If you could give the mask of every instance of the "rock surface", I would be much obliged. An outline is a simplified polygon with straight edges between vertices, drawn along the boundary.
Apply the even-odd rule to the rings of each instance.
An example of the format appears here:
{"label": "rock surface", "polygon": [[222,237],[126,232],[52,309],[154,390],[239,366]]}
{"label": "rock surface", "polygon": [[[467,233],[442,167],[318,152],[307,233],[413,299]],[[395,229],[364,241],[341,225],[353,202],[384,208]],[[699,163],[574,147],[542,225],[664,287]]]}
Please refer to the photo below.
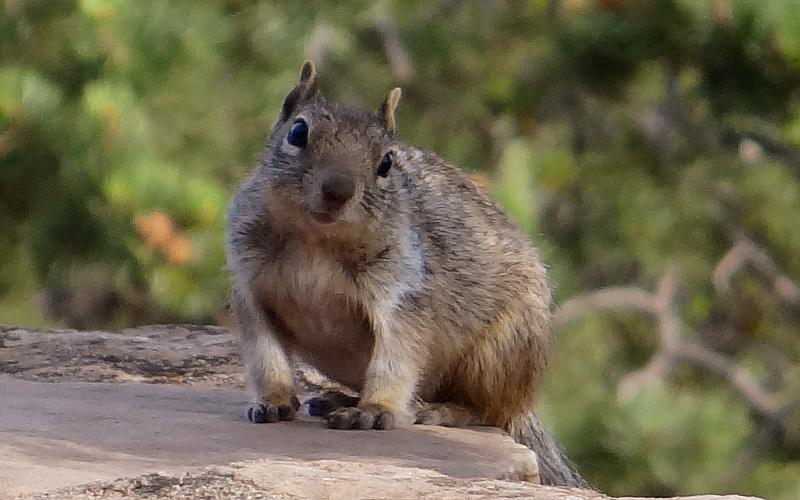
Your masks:
{"label": "rock surface", "polygon": [[76,381],[97,382],[135,382],[172,383],[233,388],[243,388],[242,369],[235,336],[225,328],[190,325],[158,325],[124,330],[120,332],[57,330],[34,330],[0,325],[0,373],[10,374],[20,378],[50,382]]}
{"label": "rock surface", "polygon": [[[292,423],[253,425],[246,422],[241,414],[245,401],[235,337],[225,329],[184,325],[147,327],[117,332],[36,331],[0,326],[0,497],[43,498],[490,498],[598,499],[607,497],[591,491],[537,486],[534,454],[496,429],[485,428],[455,429],[421,426],[395,431],[330,431],[317,419],[305,416]],[[309,394],[332,385],[310,369],[303,369],[297,374]]]}
{"label": "rock surface", "polygon": [[[408,466],[434,470],[452,477],[480,477],[521,479],[535,471],[535,459],[528,450],[497,431],[489,429],[446,429],[438,427],[417,427],[412,430],[361,432],[328,430],[316,419],[274,424],[251,425],[241,415],[246,398],[240,391],[132,383],[117,384],[66,382],[57,384],[27,381],[0,375],[0,400],[4,401],[0,419],[0,483],[8,490],[19,492],[77,484],[94,479],[108,479],[155,470],[175,472],[191,467],[227,463],[243,459],[351,460],[356,463]],[[38,485],[37,476],[48,484]]]}

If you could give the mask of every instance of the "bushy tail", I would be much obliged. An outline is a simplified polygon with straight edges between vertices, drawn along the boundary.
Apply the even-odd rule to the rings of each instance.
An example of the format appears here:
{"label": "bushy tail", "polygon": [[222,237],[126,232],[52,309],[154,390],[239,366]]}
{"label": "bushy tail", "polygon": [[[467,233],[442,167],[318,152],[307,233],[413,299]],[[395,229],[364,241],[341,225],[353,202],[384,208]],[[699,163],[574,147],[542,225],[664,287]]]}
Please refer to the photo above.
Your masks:
{"label": "bushy tail", "polygon": [[589,489],[594,489],[576,470],[574,466],[552,436],[544,427],[540,420],[533,412],[511,424],[509,432],[515,441],[528,447],[536,453],[538,463],[540,479],[543,484],[547,485],[570,486]]}

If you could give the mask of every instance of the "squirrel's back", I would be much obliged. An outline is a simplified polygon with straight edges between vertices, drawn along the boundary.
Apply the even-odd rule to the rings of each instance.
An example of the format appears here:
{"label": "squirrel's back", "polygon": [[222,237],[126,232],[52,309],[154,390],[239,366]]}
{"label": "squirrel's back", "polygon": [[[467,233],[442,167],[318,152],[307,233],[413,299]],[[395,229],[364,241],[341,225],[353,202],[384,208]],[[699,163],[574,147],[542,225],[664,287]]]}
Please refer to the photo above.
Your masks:
{"label": "squirrel's back", "polygon": [[430,335],[437,338],[440,351],[433,356],[431,373],[445,363],[446,374],[432,382],[444,381],[444,387],[420,386],[421,393],[437,400],[440,394],[474,408],[485,419],[503,427],[517,414],[532,407],[537,382],[546,362],[550,339],[551,294],[546,272],[534,248],[524,234],[475,182],[459,168],[448,163],[433,153],[403,144],[398,149],[397,165],[403,180],[408,183],[411,231],[419,238],[425,276],[423,289],[408,296],[430,315]]}

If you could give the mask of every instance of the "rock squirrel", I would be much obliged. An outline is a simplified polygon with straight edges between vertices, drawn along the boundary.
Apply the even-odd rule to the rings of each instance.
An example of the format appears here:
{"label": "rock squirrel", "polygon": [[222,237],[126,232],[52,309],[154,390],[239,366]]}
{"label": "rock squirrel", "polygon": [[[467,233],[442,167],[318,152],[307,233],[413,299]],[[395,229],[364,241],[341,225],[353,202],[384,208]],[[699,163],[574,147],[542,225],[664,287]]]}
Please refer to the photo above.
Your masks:
{"label": "rock squirrel", "polygon": [[258,167],[242,185],[230,204],[227,223],[228,266],[232,276],[231,306],[242,332],[242,351],[249,386],[256,398],[246,413],[253,423],[291,420],[300,405],[294,393],[291,360],[296,356],[317,367],[323,374],[361,393],[359,399],[332,392],[309,401],[309,413],[326,417],[329,427],[340,429],[385,429],[413,423],[453,426],[490,425],[505,429],[517,440],[537,452],[542,483],[587,487],[532,411],[538,382],[546,365],[551,335],[551,292],[545,268],[526,236],[464,172],[433,154],[395,140],[395,111],[402,92],[395,87],[374,113],[319,97],[314,64],[305,62],[297,85],[286,96]]}

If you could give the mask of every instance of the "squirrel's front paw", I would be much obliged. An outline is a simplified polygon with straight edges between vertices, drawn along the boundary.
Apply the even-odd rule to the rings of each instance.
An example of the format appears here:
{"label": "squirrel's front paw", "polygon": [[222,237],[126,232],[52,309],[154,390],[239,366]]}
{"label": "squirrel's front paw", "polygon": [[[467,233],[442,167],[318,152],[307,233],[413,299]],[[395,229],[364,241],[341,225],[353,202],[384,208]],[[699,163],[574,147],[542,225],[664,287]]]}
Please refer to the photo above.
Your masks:
{"label": "squirrel's front paw", "polygon": [[381,406],[375,405],[370,405],[362,407],[350,407],[340,408],[330,413],[325,417],[328,423],[328,427],[334,429],[362,429],[360,430],[375,429],[386,430],[394,428],[396,423],[395,415],[389,410]]}
{"label": "squirrel's front paw", "polygon": [[293,396],[288,404],[257,403],[251,405],[246,408],[246,416],[251,423],[273,423],[281,420],[286,421],[293,420],[300,404],[297,398]]}

